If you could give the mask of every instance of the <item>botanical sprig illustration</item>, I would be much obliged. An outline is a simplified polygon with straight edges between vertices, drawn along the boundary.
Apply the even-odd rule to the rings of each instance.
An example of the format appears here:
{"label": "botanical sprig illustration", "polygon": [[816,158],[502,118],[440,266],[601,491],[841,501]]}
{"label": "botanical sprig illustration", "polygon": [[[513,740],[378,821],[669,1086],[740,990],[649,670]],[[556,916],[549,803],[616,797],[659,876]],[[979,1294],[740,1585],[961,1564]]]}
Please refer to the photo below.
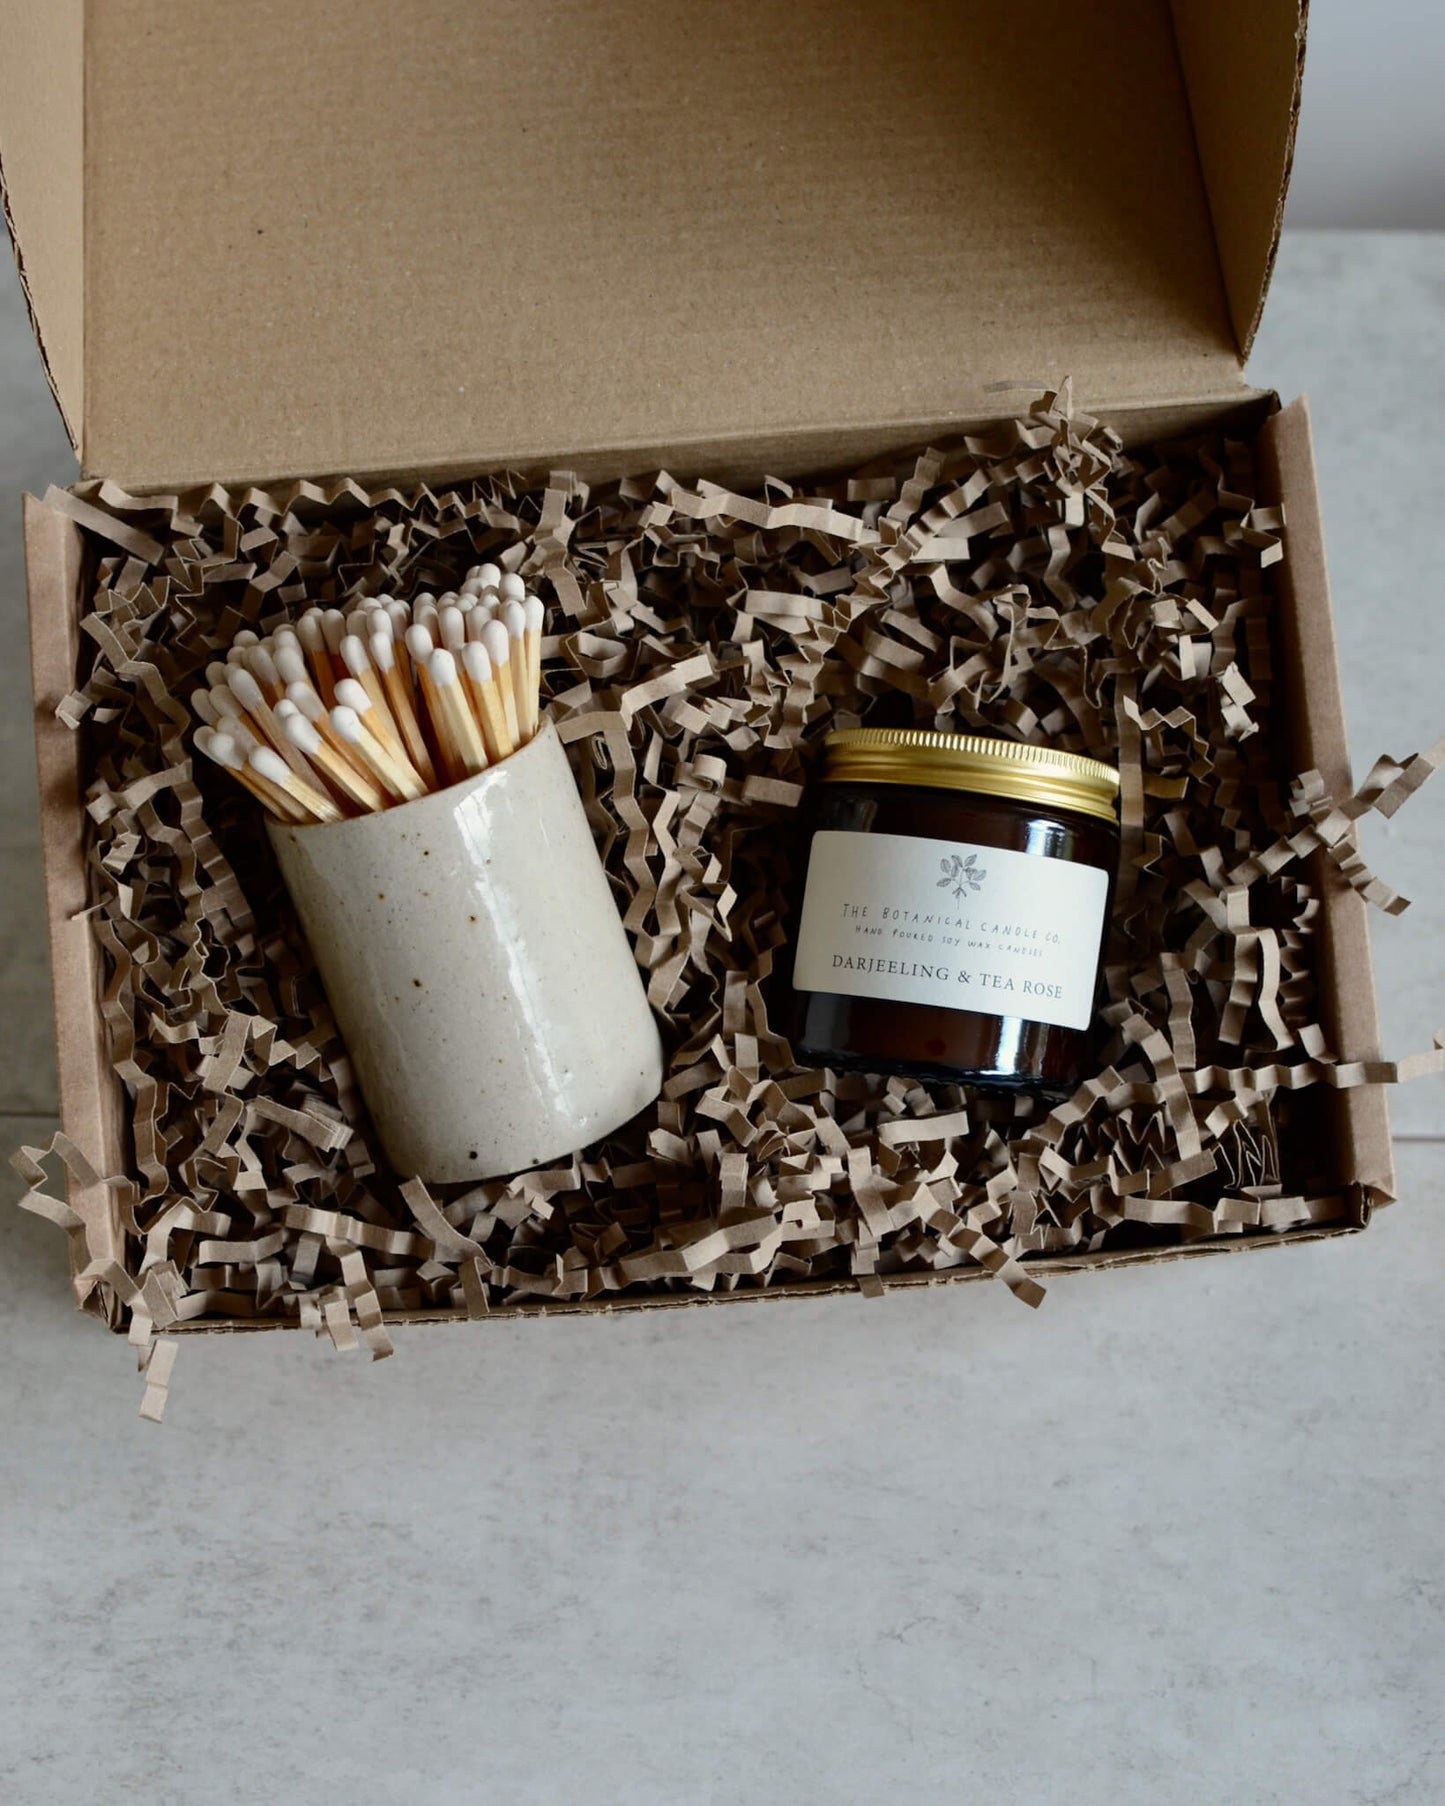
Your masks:
{"label": "botanical sprig illustration", "polygon": [[987,875],[985,870],[978,868],[976,863],[977,855],[972,853],[965,858],[956,853],[941,861],[942,876],[938,882],[938,888],[951,888],[956,899],[962,899],[968,891],[979,892]]}

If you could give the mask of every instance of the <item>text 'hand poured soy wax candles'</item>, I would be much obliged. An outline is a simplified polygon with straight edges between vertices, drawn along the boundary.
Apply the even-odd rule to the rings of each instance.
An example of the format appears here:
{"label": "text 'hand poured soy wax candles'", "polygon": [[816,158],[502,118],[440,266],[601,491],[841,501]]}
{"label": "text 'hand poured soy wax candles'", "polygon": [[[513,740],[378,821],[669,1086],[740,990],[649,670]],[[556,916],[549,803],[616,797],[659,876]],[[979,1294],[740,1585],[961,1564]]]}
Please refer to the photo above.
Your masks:
{"label": "text 'hand poured soy wax candles'", "polygon": [[314,608],[266,639],[243,631],[194,697],[197,749],[244,784],[268,810],[268,833],[388,1160],[399,1174],[442,1183],[491,1177],[538,1166],[610,1134],[656,1098],[662,1083],[662,1043],[559,739],[539,708],[544,607],[515,574],[488,563],[474,568],[456,595],[358,599],[350,613]]}
{"label": "text 'hand poured soy wax candles'", "polygon": [[930,1078],[1062,1099],[1084,1079],[1118,845],[1116,769],[1098,761],[1041,746],[960,734],[866,728],[835,732],[826,743],[795,952],[793,1044],[800,1057],[839,1068]]}

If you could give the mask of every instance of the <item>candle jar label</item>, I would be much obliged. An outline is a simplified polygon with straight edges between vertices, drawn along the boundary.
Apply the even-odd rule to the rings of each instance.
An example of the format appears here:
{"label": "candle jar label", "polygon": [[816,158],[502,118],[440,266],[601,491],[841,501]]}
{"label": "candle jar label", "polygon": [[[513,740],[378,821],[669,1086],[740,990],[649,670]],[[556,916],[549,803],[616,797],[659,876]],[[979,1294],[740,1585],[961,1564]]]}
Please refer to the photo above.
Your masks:
{"label": "candle jar label", "polygon": [[970,843],[903,835],[824,830],[813,837],[796,951],[794,989],[939,1006],[1083,1030],[1091,1020],[1108,891],[1108,874],[1094,866]]}

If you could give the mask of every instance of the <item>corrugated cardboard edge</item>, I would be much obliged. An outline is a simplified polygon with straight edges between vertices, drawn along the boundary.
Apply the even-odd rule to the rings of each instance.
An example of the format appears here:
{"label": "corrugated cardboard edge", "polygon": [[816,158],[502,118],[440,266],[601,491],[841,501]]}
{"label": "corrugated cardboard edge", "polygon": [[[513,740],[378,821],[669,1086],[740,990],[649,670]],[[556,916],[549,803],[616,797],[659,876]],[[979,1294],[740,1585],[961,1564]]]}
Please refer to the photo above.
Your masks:
{"label": "corrugated cardboard edge", "polygon": [[[81,452],[84,361],[84,0],[0,0],[0,201],[31,326],[47,379],[74,448]],[[49,332],[42,332],[41,315],[49,322]]]}
{"label": "corrugated cardboard edge", "polygon": [[[1296,769],[1317,769],[1334,795],[1347,794],[1352,784],[1308,404],[1302,396],[1267,421],[1260,436],[1260,472],[1267,500],[1286,508],[1288,552],[1278,571],[1277,653],[1291,687],[1287,716],[1293,735],[1291,751]],[[1366,901],[1325,861],[1317,858],[1312,875],[1322,894],[1322,1022],[1341,1061],[1378,1059],[1380,1037]],[[1333,1100],[1342,1167],[1382,1202],[1397,1196],[1385,1087],[1371,1085],[1336,1093]]]}
{"label": "corrugated cardboard edge", "polygon": [[[847,472],[884,457],[901,457],[924,446],[987,430],[1003,418],[1027,411],[1044,384],[1032,379],[988,384],[988,406],[981,411],[938,417],[907,416],[848,425],[803,425],[770,431],[752,429],[723,437],[678,438],[592,445],[533,446],[508,452],[497,446],[480,455],[438,457],[427,462],[304,474],[285,469],[241,470],[226,474],[226,487],[282,489],[300,479],[326,486],[349,481],[367,488],[417,483],[438,486],[465,479],[481,471],[508,469],[540,485],[553,470],[565,469],[587,482],[600,482],[660,468],[746,489],[761,472],[788,480]],[[1209,393],[1142,399],[1136,396],[1086,397],[1075,391],[1075,406],[1106,421],[1130,448],[1188,434],[1202,414],[1220,422],[1259,407],[1271,392],[1241,384]],[[207,485],[210,476],[175,470],[154,481],[120,483],[132,495],[171,494]],[[82,480],[115,479],[113,472],[82,468]]]}
{"label": "corrugated cardboard edge", "polygon": [[[61,1115],[64,1128],[100,1174],[118,1170],[118,1152],[124,1145],[118,1083],[108,1061],[101,1013],[100,949],[84,912],[88,906],[84,838],[83,737],[56,719],[55,708],[72,689],[80,646],[77,609],[83,554],[82,533],[71,520],[31,496],[24,497],[24,515],[35,736]],[[84,1223],[84,1237],[72,1239],[73,1276],[78,1304],[98,1308],[99,1292],[79,1276],[88,1261],[124,1260],[124,1241],[113,1196],[107,1185],[83,1185],[71,1178],[67,1201]]]}
{"label": "corrugated cardboard edge", "polygon": [[1294,154],[1301,99],[1309,0],[1171,0],[1175,38],[1189,101],[1198,158],[1209,203],[1224,286],[1242,358],[1248,355],[1260,324],[1274,269]]}
{"label": "corrugated cardboard edge", "polygon": [[[1359,1233],[1369,1222],[1371,1211],[1359,1187],[1350,1187],[1343,1196],[1343,1220],[1278,1233],[1205,1239],[1176,1247],[1103,1250],[1093,1254],[1053,1256],[1044,1262],[1029,1261],[1026,1269],[1050,1280],[1065,1274],[1088,1274],[1308,1243]],[[796,1281],[766,1289],[612,1296],[584,1301],[526,1301],[494,1307],[483,1314],[485,1320],[510,1320],[544,1317],[617,1316],[658,1309],[679,1309],[744,1302],[815,1300],[860,1294],[861,1288],[853,1278]],[[935,1288],[988,1280],[993,1276],[981,1265],[933,1272],[890,1273],[872,1276],[881,1293]],[[167,1327],[166,1337],[201,1335],[242,1335],[295,1326],[272,1319],[227,1319],[180,1322]],[[386,1325],[411,1327],[478,1322],[461,1310],[383,1311]]]}

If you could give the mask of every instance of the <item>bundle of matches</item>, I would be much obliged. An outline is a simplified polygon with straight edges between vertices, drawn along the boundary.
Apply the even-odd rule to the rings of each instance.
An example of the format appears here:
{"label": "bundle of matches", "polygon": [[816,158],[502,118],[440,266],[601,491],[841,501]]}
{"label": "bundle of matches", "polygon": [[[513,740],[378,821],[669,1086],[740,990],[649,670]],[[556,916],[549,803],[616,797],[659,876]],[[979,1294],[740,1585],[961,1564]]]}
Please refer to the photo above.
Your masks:
{"label": "bundle of matches", "polygon": [[249,630],[238,633],[225,659],[207,666],[207,685],[192,694],[197,750],[230,772],[280,820],[301,825],[375,812],[457,783],[506,758],[539,730],[543,605],[516,576],[485,563],[470,570],[460,591],[438,597],[423,592],[409,604],[387,595],[358,600],[349,612],[313,607],[264,639]]}

